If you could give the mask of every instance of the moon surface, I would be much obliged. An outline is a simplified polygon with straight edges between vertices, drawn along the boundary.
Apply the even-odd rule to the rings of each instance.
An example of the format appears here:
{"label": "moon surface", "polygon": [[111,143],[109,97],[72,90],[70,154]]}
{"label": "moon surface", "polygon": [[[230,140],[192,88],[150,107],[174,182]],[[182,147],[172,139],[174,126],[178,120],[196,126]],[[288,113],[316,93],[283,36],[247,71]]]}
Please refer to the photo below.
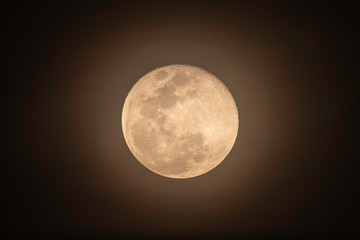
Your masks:
{"label": "moon surface", "polygon": [[166,177],[175,178],[189,178],[201,175],[213,169],[223,161],[233,147],[237,136],[239,123],[237,107],[231,94],[226,86],[212,74],[198,67],[177,64],[160,67],[144,75],[133,87],[126,98],[123,108],[122,117],[122,127],[125,140],[130,150],[138,161],[153,172]]}

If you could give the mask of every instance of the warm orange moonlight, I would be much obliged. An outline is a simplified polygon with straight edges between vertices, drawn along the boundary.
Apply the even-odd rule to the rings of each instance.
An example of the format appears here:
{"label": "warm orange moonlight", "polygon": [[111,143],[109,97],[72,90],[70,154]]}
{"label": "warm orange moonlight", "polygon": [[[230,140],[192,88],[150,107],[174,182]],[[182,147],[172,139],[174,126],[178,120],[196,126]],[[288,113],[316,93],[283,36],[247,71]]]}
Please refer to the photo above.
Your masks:
{"label": "warm orange moonlight", "polygon": [[198,67],[187,65],[168,65],[154,70],[142,77],[132,88],[125,101],[122,114],[122,126],[125,139],[128,146],[133,154],[139,162],[152,171],[163,176],[173,178],[189,178],[201,175],[213,169],[223,161],[233,147],[238,131],[239,124],[237,107],[231,94],[225,85],[213,75]]}

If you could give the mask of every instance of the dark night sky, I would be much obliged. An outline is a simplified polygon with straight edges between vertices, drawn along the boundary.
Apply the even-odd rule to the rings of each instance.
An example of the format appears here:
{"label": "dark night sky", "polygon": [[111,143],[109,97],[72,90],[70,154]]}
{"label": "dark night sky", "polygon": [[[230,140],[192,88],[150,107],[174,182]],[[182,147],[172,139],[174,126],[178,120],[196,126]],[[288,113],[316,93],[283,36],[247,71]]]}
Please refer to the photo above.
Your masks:
{"label": "dark night sky", "polygon": [[[148,1],[81,3],[44,3],[31,1],[26,3],[2,3],[4,78],[5,113],[6,153],[3,162],[9,163],[10,167],[4,167],[6,188],[10,190],[6,195],[5,231],[13,235],[64,237],[70,236],[99,237],[139,236],[144,238],[173,237],[190,238],[249,237],[291,237],[359,235],[358,200],[355,196],[358,187],[354,163],[359,157],[356,143],[358,126],[354,116],[355,102],[355,65],[359,62],[355,55],[359,45],[354,36],[358,28],[355,24],[357,9],[349,4],[330,4],[262,2],[246,3],[219,1]],[[202,176],[185,180],[177,180],[161,177],[144,168],[132,155],[126,145],[121,128],[121,112],[126,95],[141,76],[157,67],[175,63],[196,65],[213,73],[227,85],[233,95],[239,109],[239,132],[235,145],[227,158],[217,168]]]}

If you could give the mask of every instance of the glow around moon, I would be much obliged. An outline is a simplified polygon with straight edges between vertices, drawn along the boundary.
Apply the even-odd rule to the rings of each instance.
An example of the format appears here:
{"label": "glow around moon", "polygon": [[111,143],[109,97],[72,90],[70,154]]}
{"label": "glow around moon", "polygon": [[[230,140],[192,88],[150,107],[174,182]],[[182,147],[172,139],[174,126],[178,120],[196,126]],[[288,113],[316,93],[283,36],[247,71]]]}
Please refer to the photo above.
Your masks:
{"label": "glow around moon", "polygon": [[125,139],[128,146],[133,154],[139,162],[152,171],[163,176],[173,178],[188,178],[198,176],[207,172],[214,168],[223,161],[233,147],[238,131],[238,112],[234,99],[225,85],[213,75],[200,68],[188,65],[168,65],[154,70],[142,77],[132,88],[125,101],[122,114],[122,126]]}

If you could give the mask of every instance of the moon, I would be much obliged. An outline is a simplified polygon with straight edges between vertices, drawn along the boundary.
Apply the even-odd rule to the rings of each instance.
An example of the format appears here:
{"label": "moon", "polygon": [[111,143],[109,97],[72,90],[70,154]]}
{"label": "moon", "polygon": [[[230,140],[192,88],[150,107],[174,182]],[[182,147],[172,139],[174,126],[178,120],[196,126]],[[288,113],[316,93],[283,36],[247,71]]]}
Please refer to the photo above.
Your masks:
{"label": "moon", "polygon": [[174,64],[160,67],[148,73],[138,80],[128,94],[125,100],[122,113],[122,127],[125,140],[131,152],[140,163],[150,170],[162,176],[179,179],[196,177],[212,170],[224,160],[231,150],[237,137],[239,123],[238,112],[235,102],[229,90],[217,77],[201,68],[189,65]]}

